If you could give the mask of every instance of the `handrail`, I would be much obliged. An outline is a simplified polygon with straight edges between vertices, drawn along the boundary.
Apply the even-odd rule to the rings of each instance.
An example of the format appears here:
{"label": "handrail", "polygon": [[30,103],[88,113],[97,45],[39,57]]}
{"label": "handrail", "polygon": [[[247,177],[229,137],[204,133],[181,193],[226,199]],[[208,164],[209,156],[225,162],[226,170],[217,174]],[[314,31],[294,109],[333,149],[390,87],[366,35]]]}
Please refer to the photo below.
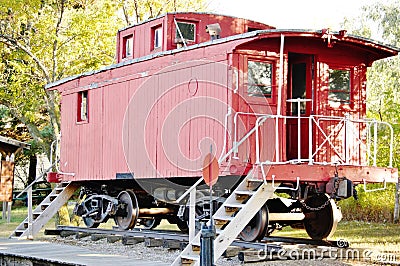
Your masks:
{"label": "handrail", "polygon": [[[298,158],[294,160],[298,162],[308,161],[309,164],[320,163],[327,164],[341,162],[342,164],[355,165],[364,165],[368,163],[368,160],[372,159],[373,166],[376,166],[376,157],[378,152],[377,137],[378,125],[384,125],[390,129],[389,158],[388,167],[393,167],[393,153],[394,131],[392,126],[388,122],[377,121],[374,119],[353,119],[348,115],[343,117],[333,116],[313,115],[301,117],[295,116],[286,116],[253,114],[249,114],[257,117],[257,123],[263,119],[295,119],[299,121],[309,120],[309,139],[308,158]],[[315,157],[324,147],[327,144],[339,160],[319,162],[314,161]],[[367,136],[367,144],[363,141],[359,133],[364,123],[367,133],[373,124],[374,128],[373,136]],[[310,136],[313,135],[313,126],[315,126],[314,130],[317,130],[322,138],[317,147],[312,146],[313,142]],[[359,152],[364,152],[368,155],[364,164],[363,161],[354,161],[354,156]],[[260,156],[258,131],[256,132],[256,163],[260,163]],[[320,125],[325,121],[334,122],[333,127],[328,131]],[[344,140],[339,142],[340,146],[331,139],[337,139],[339,135],[344,137]],[[274,164],[291,163],[291,161],[283,161],[269,162],[268,160],[268,164]],[[251,132],[261,126],[264,120],[253,128]],[[373,147],[369,143],[371,138],[373,138]],[[235,127],[234,138],[238,134]],[[235,115],[235,121],[237,116],[245,113],[240,113]],[[373,148],[373,155],[371,152],[371,148]],[[301,137],[301,133],[297,138]],[[338,136],[337,134],[342,131]]]}
{"label": "handrail", "polygon": [[[357,124],[366,123],[366,128],[370,128],[370,124],[383,124],[390,128],[390,144],[389,167],[392,167],[393,153],[393,147],[394,135],[392,126],[386,122],[377,121],[374,119],[351,119],[348,115],[344,117],[316,115],[311,115],[307,117],[292,116],[288,116],[265,114],[241,112],[236,112],[233,119],[234,125],[234,139],[232,148],[226,153],[218,159],[218,164],[220,164],[232,154],[238,153],[237,152],[238,147],[242,144],[256,131],[256,161],[255,165],[260,165],[262,172],[264,172],[262,167],[266,164],[271,165],[292,163],[291,161],[261,162],[260,159],[260,139],[258,129],[264,124],[267,119],[296,119],[299,121],[306,119],[309,121],[309,125],[315,125],[320,132],[324,139],[312,153],[312,143],[309,143],[309,158],[297,158],[296,162],[307,161],[311,164],[317,164],[321,163],[326,164],[335,164],[338,162],[315,162],[313,159],[327,142],[335,153],[344,164],[350,164],[349,158],[353,156],[354,151],[350,154],[348,145],[345,141],[344,146],[345,158],[341,158],[340,152],[330,139],[335,133],[335,129],[331,130],[330,134],[326,134],[320,124],[321,121],[334,121],[339,122],[334,127],[343,126],[347,128],[346,138],[349,138],[351,131],[354,136],[354,130],[349,125],[349,123]],[[256,125],[252,128],[238,141],[237,140],[238,135],[237,122],[239,115],[251,115],[257,117],[256,121]],[[179,203],[183,199],[204,180],[202,177],[175,201]],[[358,145],[368,146],[366,144],[362,143],[361,138],[355,135]],[[374,134],[374,141],[377,137],[377,134]],[[309,129],[312,135],[312,128],[310,127]],[[366,147],[367,153],[370,147]],[[297,184],[299,184],[299,179],[297,179]],[[277,123],[274,127],[278,127]],[[274,176],[272,180],[274,184]],[[377,145],[376,144],[374,148],[375,150]],[[284,188],[287,189],[294,189],[292,188]]]}
{"label": "handrail", "polygon": [[59,142],[61,138],[61,133],[52,143],[50,149],[50,162],[52,162],[53,153],[54,145],[55,144],[56,144],[55,151],[55,161],[54,165],[57,173],[62,175],[66,175],[75,176],[75,173],[64,172],[59,169],[59,167],[58,163],[60,159],[59,158],[59,146],[58,142]]}
{"label": "handrail", "polygon": [[30,188],[37,182],[39,181],[39,179],[43,178],[45,174],[47,174],[53,167],[55,163],[55,161],[50,167],[45,170],[43,174],[38,177],[33,181],[23,190],[15,197],[18,198]]}
{"label": "handrail", "polygon": [[366,179],[363,179],[364,190],[366,193],[373,192],[377,191],[386,190],[387,184],[386,179],[383,180],[383,182],[384,186],[381,188],[371,189],[367,189],[366,185],[367,185]]}
{"label": "handrail", "polygon": [[273,185],[275,184],[274,181],[275,183],[274,179],[275,181],[275,175],[272,175],[272,187],[276,190],[288,190],[297,191],[299,189],[300,183],[300,177],[296,177],[296,186],[295,188],[287,187],[282,187]]}

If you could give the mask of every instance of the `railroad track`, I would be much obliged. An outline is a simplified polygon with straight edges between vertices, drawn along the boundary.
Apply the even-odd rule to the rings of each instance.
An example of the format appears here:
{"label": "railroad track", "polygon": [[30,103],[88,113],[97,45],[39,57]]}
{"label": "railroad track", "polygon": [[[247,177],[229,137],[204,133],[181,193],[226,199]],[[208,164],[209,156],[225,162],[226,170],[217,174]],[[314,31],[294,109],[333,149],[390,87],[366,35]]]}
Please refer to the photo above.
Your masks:
{"label": "railroad track", "polygon": [[[136,229],[128,230],[89,228],[69,226],[58,226],[57,229],[45,229],[45,235],[59,235],[62,237],[73,236],[77,239],[90,236],[93,241],[106,238],[109,243],[120,241],[125,245],[133,245],[139,243],[144,242],[147,247],[162,247],[170,249],[178,249],[182,250],[188,243],[188,235],[180,232],[168,230],[158,230]],[[258,242],[250,242],[235,240],[229,249],[225,252],[224,256],[229,257],[238,256],[239,260],[243,262],[250,262],[266,260],[282,259],[282,256],[287,256],[286,252],[289,246],[293,250],[294,248],[298,250],[297,254],[303,254],[302,250],[312,248],[316,252],[313,256],[324,256],[324,252],[330,249],[336,249],[349,246],[344,246],[343,242],[335,241],[328,241],[286,237],[273,237],[269,236]]]}

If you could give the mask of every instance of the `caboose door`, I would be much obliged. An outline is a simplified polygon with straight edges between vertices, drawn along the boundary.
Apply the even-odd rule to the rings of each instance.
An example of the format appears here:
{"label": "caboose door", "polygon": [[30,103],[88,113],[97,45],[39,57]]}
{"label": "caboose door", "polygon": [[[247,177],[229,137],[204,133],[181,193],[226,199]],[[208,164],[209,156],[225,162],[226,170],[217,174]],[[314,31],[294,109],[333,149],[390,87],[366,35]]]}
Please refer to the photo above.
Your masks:
{"label": "caboose door", "polygon": [[287,129],[286,140],[286,150],[287,160],[298,159],[304,159],[308,158],[308,141],[309,133],[308,118],[312,113],[313,99],[313,55],[289,53],[289,61],[287,103],[286,115],[292,118],[287,119],[286,131]]}

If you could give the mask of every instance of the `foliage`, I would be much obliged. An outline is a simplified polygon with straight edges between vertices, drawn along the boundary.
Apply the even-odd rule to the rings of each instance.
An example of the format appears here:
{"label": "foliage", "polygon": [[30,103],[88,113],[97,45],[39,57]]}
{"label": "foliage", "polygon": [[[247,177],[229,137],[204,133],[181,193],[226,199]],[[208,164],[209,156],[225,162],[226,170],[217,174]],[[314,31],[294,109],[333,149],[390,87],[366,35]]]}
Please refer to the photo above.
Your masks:
{"label": "foliage", "polygon": [[0,134],[24,141],[31,139],[37,147],[49,155],[49,145],[59,133],[60,129],[59,112],[59,98],[58,93],[44,89],[45,84],[50,83],[68,76],[97,69],[113,63],[115,58],[115,36],[118,29],[134,22],[136,23],[168,11],[203,10],[205,5],[203,0],[190,1],[186,0],[163,1],[159,0],[150,1],[138,0],[133,1],[121,0],[116,1],[108,0],[20,0],[14,1],[0,0]]}
{"label": "foliage", "polygon": [[[367,98],[367,116],[382,121],[389,122],[393,126],[394,132],[394,161],[393,166],[399,168],[400,164],[399,160],[400,156],[400,111],[400,72],[400,58],[399,56],[376,61],[372,67],[368,69]],[[400,47],[400,29],[398,26],[400,23],[400,1],[389,1],[389,3],[376,3],[372,5],[363,7],[359,17],[345,20],[343,25],[353,34],[364,36],[364,37],[378,39],[395,46]],[[383,165],[388,165],[389,151],[389,139],[387,134],[382,134],[379,141],[379,150],[384,151],[379,155],[378,164]]]}
{"label": "foliage", "polygon": [[[393,222],[394,200],[395,188],[395,184],[387,184],[387,189],[379,191],[373,192],[365,192],[363,186],[360,185],[356,187],[358,195],[358,201],[353,198],[346,199],[338,202],[338,204],[341,208],[344,220],[350,221],[354,220],[358,221],[375,222]],[[374,189],[381,188],[382,184],[373,184],[368,185],[367,189]]]}

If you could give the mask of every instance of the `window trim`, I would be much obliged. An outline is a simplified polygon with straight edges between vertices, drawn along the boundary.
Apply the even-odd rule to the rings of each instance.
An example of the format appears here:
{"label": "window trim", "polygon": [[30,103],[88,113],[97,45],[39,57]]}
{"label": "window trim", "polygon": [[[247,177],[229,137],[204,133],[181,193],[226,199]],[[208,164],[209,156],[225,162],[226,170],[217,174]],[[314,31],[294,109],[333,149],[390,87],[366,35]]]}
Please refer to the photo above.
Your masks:
{"label": "window trim", "polygon": [[[159,25],[152,27],[152,50],[157,50],[162,48],[163,44],[163,28],[162,24],[159,24]],[[158,36],[157,32],[160,32],[160,35],[159,46],[156,46],[156,37]]]}
{"label": "window trim", "polygon": [[[327,81],[328,85],[327,100],[328,106],[333,107],[331,108],[344,107],[353,107],[354,101],[354,67],[345,66],[333,65],[328,65],[328,79]],[[349,71],[349,91],[348,89],[349,100],[347,101],[336,101],[330,98],[329,95],[332,92],[341,93],[348,92],[344,90],[338,90],[332,91],[330,87],[330,70],[336,70]]]}
{"label": "window trim", "polygon": [[[79,124],[88,123],[89,121],[89,94],[88,90],[83,90],[85,91],[79,91],[77,94],[77,113],[76,122]],[[85,101],[86,103],[84,109],[85,107],[85,112],[86,114],[84,118],[83,116],[83,111],[82,113],[83,107],[82,102],[83,104],[83,99],[87,99]]]}
{"label": "window trim", "polygon": [[[125,36],[121,39],[123,40],[122,43],[123,47],[122,48],[122,59],[131,59],[133,58],[134,50],[134,34],[130,34]],[[132,43],[131,52],[131,54],[129,55],[127,55],[127,44],[130,39]]]}
{"label": "window trim", "polygon": [[[259,103],[264,101],[268,102],[268,104],[272,105],[276,104],[277,99],[277,83],[276,81],[277,61],[275,58],[261,57],[249,56],[245,56],[244,61],[244,68],[243,87],[243,95],[248,102],[253,103]],[[271,64],[272,68],[271,79],[271,97],[266,97],[250,96],[248,93],[248,61],[251,61],[267,63]]]}
{"label": "window trim", "polygon": [[[192,43],[196,43],[197,37],[197,22],[191,21],[177,20],[176,22],[179,26],[179,23],[188,24],[194,25],[193,40],[185,38],[185,41],[188,42]],[[175,24],[175,39],[181,38],[180,37],[180,36],[177,29],[177,27]]]}

